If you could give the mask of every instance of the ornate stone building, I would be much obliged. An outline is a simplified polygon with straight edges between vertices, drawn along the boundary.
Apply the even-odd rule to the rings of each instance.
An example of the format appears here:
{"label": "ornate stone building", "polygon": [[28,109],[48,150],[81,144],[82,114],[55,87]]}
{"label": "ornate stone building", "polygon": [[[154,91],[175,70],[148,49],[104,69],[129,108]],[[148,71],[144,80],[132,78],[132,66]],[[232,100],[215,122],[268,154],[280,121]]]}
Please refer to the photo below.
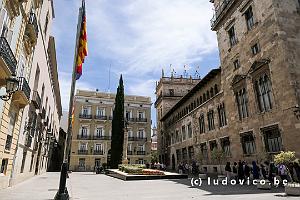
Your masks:
{"label": "ornate stone building", "polygon": [[0,96],[3,97],[8,94],[9,80],[17,80],[18,85],[15,92],[10,93],[10,98],[3,99],[6,101],[0,101],[0,188],[4,188],[22,181],[32,176],[47,171],[48,159],[51,146],[58,137],[61,107],[55,49],[55,43],[54,38],[50,35],[52,22],[54,17],[53,0],[45,1],[29,0],[25,1],[5,0],[0,0],[0,29],[1,33],[0,42]]}
{"label": "ornate stone building", "polygon": [[[166,163],[170,169],[176,169],[179,162],[190,162],[195,159],[201,163],[202,171],[221,171],[217,155],[221,153],[221,163],[228,161],[232,162],[240,160],[245,160],[249,162],[253,160],[260,162],[271,159],[277,153],[283,150],[296,151],[298,158],[300,154],[300,112],[299,108],[300,102],[300,23],[300,2],[296,0],[281,1],[277,0],[267,0],[263,1],[257,0],[211,0],[215,8],[215,15],[211,22],[212,30],[217,32],[218,43],[221,61],[221,67],[210,72],[170,108],[165,109],[162,117],[158,117],[160,128],[158,129],[159,143],[161,161]],[[162,77],[158,91],[164,86]],[[162,99],[161,104],[165,104]]]}
{"label": "ornate stone building", "polygon": [[[70,158],[70,169],[74,171],[93,171],[95,166],[99,166],[106,162],[109,166],[111,139],[111,129],[112,117],[115,99],[115,94],[108,93],[79,90],[75,96],[73,129]],[[125,109],[124,113],[128,123],[127,127],[128,131],[128,145],[127,149],[128,161],[133,164],[150,162],[151,156],[151,101],[150,97],[125,95]]]}

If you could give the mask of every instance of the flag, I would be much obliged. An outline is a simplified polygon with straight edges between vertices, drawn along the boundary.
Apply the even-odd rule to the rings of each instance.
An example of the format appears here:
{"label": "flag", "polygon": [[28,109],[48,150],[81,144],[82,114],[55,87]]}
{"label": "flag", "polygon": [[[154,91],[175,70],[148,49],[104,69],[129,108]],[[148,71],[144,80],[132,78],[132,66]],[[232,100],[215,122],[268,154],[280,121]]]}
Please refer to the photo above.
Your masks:
{"label": "flag", "polygon": [[76,72],[75,70],[76,76],[76,80],[77,80],[81,77],[82,73],[82,66],[87,55],[87,34],[86,19],[85,4],[85,0],[83,0],[82,3],[82,18],[80,27],[80,31],[78,41],[77,57],[76,64]]}

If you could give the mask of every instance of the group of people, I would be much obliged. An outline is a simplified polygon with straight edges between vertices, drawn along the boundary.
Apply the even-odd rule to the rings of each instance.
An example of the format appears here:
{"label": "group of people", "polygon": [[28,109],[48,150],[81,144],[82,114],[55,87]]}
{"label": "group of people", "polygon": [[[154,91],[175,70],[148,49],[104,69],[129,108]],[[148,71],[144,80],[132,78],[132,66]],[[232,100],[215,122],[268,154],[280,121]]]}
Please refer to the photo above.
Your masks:
{"label": "group of people", "polygon": [[181,162],[178,166],[179,174],[198,174],[199,172],[199,164],[194,161],[193,160],[191,164]]}
{"label": "group of people", "polygon": [[279,175],[280,176],[282,180],[286,180],[296,182],[300,182],[300,168],[299,163],[295,162],[290,164],[287,167],[283,164],[279,165],[275,165],[273,162],[269,162],[267,161],[263,163],[259,164],[255,162],[257,161],[252,161],[252,165],[250,165],[245,161],[239,161],[238,163],[236,162],[231,166],[230,162],[227,162],[226,166],[225,167],[226,176],[230,179],[242,180],[250,178],[257,179],[261,179],[261,178],[271,181],[269,182],[273,182],[275,176]]}

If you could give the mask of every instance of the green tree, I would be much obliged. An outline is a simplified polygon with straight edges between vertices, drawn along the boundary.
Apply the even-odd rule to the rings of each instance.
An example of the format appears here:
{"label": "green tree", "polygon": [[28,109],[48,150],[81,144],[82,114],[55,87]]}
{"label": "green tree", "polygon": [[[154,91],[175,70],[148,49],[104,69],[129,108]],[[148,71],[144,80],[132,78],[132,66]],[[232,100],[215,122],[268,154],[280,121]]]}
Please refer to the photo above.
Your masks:
{"label": "green tree", "polygon": [[115,100],[115,108],[113,112],[112,129],[111,151],[111,156],[110,167],[114,169],[117,169],[119,164],[122,162],[123,142],[124,138],[124,90],[122,74],[119,81],[119,85],[117,89],[117,92]]}

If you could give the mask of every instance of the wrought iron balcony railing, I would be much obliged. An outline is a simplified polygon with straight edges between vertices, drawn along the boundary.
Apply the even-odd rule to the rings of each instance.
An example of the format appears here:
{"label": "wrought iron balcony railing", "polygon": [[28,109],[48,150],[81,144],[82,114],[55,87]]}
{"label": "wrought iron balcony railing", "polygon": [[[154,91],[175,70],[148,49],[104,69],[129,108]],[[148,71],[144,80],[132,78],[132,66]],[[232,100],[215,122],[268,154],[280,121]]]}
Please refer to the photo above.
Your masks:
{"label": "wrought iron balcony railing", "polygon": [[109,118],[107,116],[99,115],[95,115],[95,119],[100,120],[107,120]]}
{"label": "wrought iron balcony railing", "polygon": [[27,81],[24,77],[18,77],[19,84],[18,89],[18,90],[24,92],[25,95],[28,101],[29,101],[30,97],[30,94],[31,90]]}
{"label": "wrought iron balcony railing", "polygon": [[211,26],[213,30],[218,23],[222,17],[224,13],[226,13],[225,11],[229,9],[233,3],[238,1],[243,2],[239,0],[223,0],[223,2],[216,8],[213,18],[211,20]]}
{"label": "wrought iron balcony railing", "polygon": [[40,111],[39,116],[40,114],[41,119],[45,119],[46,115],[46,111],[45,108],[42,108]]}
{"label": "wrought iron balcony railing", "polygon": [[145,155],[147,153],[144,151],[137,151],[137,155]]}
{"label": "wrought iron balcony railing", "polygon": [[128,141],[147,141],[147,138],[143,137],[128,137]]}
{"label": "wrought iron balcony railing", "polygon": [[15,75],[17,65],[17,61],[5,37],[0,37],[0,55],[1,57],[5,62],[7,66],[10,71],[11,75]]}
{"label": "wrought iron balcony railing", "polygon": [[37,17],[36,17],[35,13],[31,12],[29,16],[29,19],[28,24],[33,26],[35,33],[37,39],[39,31],[37,20]]}
{"label": "wrought iron balcony railing", "polygon": [[41,105],[41,99],[38,92],[37,91],[33,91],[32,102],[34,105],[36,109],[40,109]]}
{"label": "wrought iron balcony railing", "polygon": [[93,138],[95,140],[111,140],[111,136],[95,135]]}
{"label": "wrought iron balcony railing", "polygon": [[94,150],[94,155],[104,155],[104,151],[102,150]]}
{"label": "wrought iron balcony railing", "polygon": [[136,122],[147,122],[147,118],[136,118]]}
{"label": "wrought iron balcony railing", "polygon": [[89,140],[92,138],[90,136],[86,135],[77,135],[77,139],[84,140]]}
{"label": "wrought iron balcony railing", "polygon": [[84,119],[92,119],[92,115],[88,114],[79,114],[79,118]]}
{"label": "wrought iron balcony railing", "polygon": [[78,150],[78,155],[88,155],[88,150]]}
{"label": "wrought iron balcony railing", "polygon": [[127,150],[127,155],[133,155],[133,151],[131,151]]}

